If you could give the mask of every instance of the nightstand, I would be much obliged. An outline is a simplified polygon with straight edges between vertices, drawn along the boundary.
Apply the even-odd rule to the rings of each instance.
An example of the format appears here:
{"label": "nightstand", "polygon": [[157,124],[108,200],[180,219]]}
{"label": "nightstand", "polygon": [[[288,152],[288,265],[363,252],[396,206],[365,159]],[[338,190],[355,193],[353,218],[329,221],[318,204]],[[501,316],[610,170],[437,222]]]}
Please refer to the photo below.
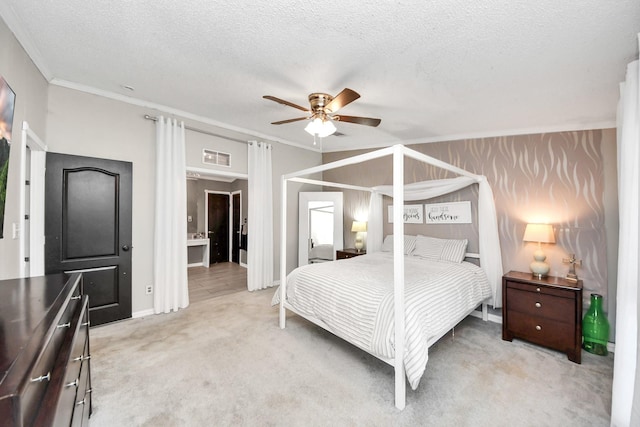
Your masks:
{"label": "nightstand", "polygon": [[550,276],[540,279],[534,278],[531,273],[527,273],[511,271],[503,276],[503,324],[502,339],[508,341],[517,338],[564,352],[570,360],[576,363],[581,363],[582,326],[582,281],[570,282],[563,278]]}
{"label": "nightstand", "polygon": [[366,250],[362,250],[358,252],[356,249],[352,248],[345,248],[347,249],[337,250],[336,253],[336,259],[338,260],[351,258],[362,255],[366,254]]}

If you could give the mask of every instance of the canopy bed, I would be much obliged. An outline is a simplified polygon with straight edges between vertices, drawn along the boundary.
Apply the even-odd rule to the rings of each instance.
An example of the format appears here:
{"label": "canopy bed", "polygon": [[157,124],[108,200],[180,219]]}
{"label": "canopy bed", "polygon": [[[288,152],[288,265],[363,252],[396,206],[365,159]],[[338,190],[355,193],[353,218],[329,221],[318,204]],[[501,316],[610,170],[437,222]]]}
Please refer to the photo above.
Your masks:
{"label": "canopy bed", "polygon": [[[302,266],[287,275],[287,249],[285,243],[281,245],[280,287],[276,296],[279,300],[279,325],[285,329],[287,309],[342,338],[393,366],[395,371],[395,405],[399,410],[405,407],[405,374],[413,389],[417,387],[427,361],[427,349],[482,303],[483,319],[487,318],[486,304],[491,303],[496,308],[501,306],[501,279],[503,273],[495,208],[491,189],[484,176],[476,175],[450,164],[399,145],[394,146],[288,174],[282,177],[281,242],[287,242],[287,186],[289,181],[371,192],[368,228],[368,255],[340,261]],[[473,184],[479,184],[478,208],[479,254],[465,254],[466,242],[405,236],[403,214],[404,201],[424,200],[459,190]],[[385,156],[393,156],[393,185],[371,188],[309,179],[305,176],[332,169],[361,163]],[[461,175],[457,178],[404,184],[404,161],[406,157]],[[382,195],[393,196],[393,235],[383,242]],[[433,244],[440,245],[440,253],[457,259],[433,260],[430,252]],[[461,261],[468,256],[479,258],[481,267]],[[428,306],[425,300],[437,301]]]}

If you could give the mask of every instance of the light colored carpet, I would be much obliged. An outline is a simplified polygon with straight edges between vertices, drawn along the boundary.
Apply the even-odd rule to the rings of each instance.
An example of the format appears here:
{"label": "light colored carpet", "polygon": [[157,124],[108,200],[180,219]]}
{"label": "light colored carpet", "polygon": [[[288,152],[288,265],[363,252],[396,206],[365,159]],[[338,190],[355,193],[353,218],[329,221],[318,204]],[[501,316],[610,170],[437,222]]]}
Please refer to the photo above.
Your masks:
{"label": "light colored carpet", "polygon": [[417,391],[407,390],[407,407],[403,412],[395,409],[393,371],[391,367],[295,315],[290,315],[286,330],[278,329],[278,308],[269,306],[274,290],[236,293],[196,303],[178,313],[150,316],[91,329],[93,405],[92,426],[428,426],[609,426],[613,356],[603,357],[583,352],[583,364],[569,362],[565,355],[520,341],[502,342],[500,325],[469,317],[455,329],[455,338],[448,334],[430,349],[430,360]]}

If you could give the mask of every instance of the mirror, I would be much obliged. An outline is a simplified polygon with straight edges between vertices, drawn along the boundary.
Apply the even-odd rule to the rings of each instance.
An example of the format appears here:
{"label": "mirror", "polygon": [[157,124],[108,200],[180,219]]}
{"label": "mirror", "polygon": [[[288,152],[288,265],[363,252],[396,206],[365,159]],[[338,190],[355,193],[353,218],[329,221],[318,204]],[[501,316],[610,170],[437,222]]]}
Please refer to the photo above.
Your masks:
{"label": "mirror", "polygon": [[343,249],[343,192],[300,192],[299,197],[299,266],[308,264],[335,260],[337,250]]}

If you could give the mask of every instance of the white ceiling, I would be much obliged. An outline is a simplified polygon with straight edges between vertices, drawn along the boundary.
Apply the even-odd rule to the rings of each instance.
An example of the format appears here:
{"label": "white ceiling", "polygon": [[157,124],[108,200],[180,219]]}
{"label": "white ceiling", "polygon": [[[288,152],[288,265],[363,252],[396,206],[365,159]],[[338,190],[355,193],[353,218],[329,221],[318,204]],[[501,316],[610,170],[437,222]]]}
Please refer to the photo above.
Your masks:
{"label": "white ceiling", "polygon": [[120,0],[100,1],[72,0],[1,0],[0,13],[47,79],[53,83],[116,97],[129,96],[162,110],[258,137],[311,146],[313,138],[303,131],[305,121],[276,126],[269,122],[302,116],[300,111],[261,98],[269,94],[306,107],[308,93],[320,91],[335,95],[347,86],[363,96],[340,111],[344,114],[382,118],[379,128],[337,122],[338,131],[345,135],[328,137],[322,142],[324,151],[484,136],[609,127],[614,127],[619,82],[623,80],[627,63],[637,58],[640,27],[640,0],[371,0],[367,1],[329,0],[318,2],[275,0],[253,0],[237,2],[218,0]]}

